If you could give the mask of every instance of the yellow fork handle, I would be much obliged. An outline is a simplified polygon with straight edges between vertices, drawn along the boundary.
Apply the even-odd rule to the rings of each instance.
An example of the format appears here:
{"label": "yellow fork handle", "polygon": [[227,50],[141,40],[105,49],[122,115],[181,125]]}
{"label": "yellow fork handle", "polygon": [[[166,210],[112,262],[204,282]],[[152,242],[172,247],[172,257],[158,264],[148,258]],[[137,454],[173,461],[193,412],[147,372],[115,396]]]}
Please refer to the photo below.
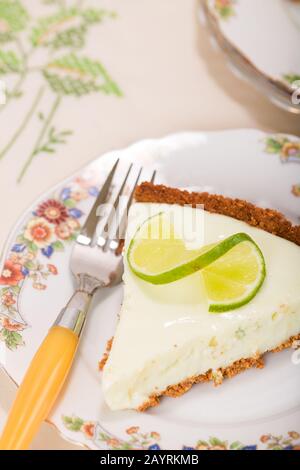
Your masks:
{"label": "yellow fork handle", "polygon": [[0,450],[23,450],[28,448],[40,425],[47,417],[65,381],[73,361],[79,339],[77,335],[72,331],[62,326],[54,326],[50,330],[47,336],[38,350],[33,359],[19,389],[0,440]]}

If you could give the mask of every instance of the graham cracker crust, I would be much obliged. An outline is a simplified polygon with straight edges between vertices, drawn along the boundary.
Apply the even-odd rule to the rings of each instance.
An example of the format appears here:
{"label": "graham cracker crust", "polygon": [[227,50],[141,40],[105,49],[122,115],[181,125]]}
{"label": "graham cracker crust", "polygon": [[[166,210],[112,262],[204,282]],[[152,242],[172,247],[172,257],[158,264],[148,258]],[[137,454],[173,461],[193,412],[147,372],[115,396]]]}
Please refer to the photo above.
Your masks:
{"label": "graham cracker crust", "polygon": [[[167,187],[163,185],[155,185],[152,183],[144,182],[135,189],[135,201],[146,203],[162,203],[184,205],[186,204],[194,207],[199,204],[203,205],[205,210],[214,213],[225,215],[247,223],[252,226],[262,229],[270,233],[290,241],[300,246],[300,225],[294,225],[282,214],[276,210],[260,208],[251,203],[243,200],[230,198],[219,195],[215,195],[205,192],[199,193]],[[228,367],[219,369],[215,371],[210,370],[203,374],[190,377],[178,384],[169,386],[164,391],[151,395],[149,399],[138,408],[138,411],[144,411],[159,404],[160,399],[164,396],[175,398],[184,394],[195,384],[213,381],[215,386],[221,385],[224,379],[231,378],[240,373],[250,368],[256,368],[260,369],[264,368],[264,356],[266,353],[261,355],[259,354],[253,357],[240,359],[236,361]],[[290,348],[300,340],[300,334],[293,336],[283,343],[269,352],[279,352],[285,349]],[[113,337],[107,343],[106,350],[99,364],[99,370],[103,370],[108,358],[113,342]]]}
{"label": "graham cracker crust", "polygon": [[110,350],[111,350],[113,341],[113,336],[112,338],[108,340],[106,345],[106,349],[103,355],[101,360],[99,361],[98,366],[99,370],[102,371],[108,359]]}
{"label": "graham cracker crust", "polygon": [[[184,394],[195,384],[213,381],[215,386],[220,386],[225,378],[231,378],[240,373],[250,368],[256,368],[260,369],[264,368],[264,355],[258,355],[255,357],[237,360],[230,366],[226,368],[222,368],[215,371],[210,370],[204,374],[191,377],[180,383],[179,384],[167,387],[163,392],[150,396],[149,400],[142,404],[137,410],[142,412],[145,411],[150,407],[158,406],[160,398],[166,396],[176,398]],[[268,352],[278,352],[288,348],[292,347],[293,343],[300,340],[300,334],[291,338],[278,347]]]}
{"label": "graham cracker crust", "polygon": [[294,225],[282,214],[276,210],[261,208],[244,200],[225,197],[221,195],[216,195],[205,192],[191,192],[167,187],[163,185],[155,185],[152,183],[144,182],[135,189],[135,202],[152,203],[162,203],[184,205],[190,205],[194,207],[198,204],[202,204],[206,211],[228,216],[247,223],[252,226],[263,229],[268,232],[286,239],[300,246],[300,225]]}
{"label": "graham cracker crust", "polygon": [[[227,378],[231,378],[248,369],[253,368],[261,369],[264,368],[264,355],[268,352],[275,353],[293,347],[300,339],[300,333],[297,335],[292,337],[277,347],[261,355],[258,354],[253,357],[238,360],[226,368],[221,368],[215,371],[210,370],[203,374],[190,377],[176,385],[168,386],[164,391],[151,395],[148,400],[141,405],[136,411],[145,412],[148,408],[158,406],[161,398],[164,396],[175,398],[179,397],[188,391],[193,385],[210,381],[214,382],[214,386],[218,386],[222,384],[223,380]],[[107,343],[105,352],[99,363],[99,370],[102,371],[108,359],[113,342],[113,337]]]}

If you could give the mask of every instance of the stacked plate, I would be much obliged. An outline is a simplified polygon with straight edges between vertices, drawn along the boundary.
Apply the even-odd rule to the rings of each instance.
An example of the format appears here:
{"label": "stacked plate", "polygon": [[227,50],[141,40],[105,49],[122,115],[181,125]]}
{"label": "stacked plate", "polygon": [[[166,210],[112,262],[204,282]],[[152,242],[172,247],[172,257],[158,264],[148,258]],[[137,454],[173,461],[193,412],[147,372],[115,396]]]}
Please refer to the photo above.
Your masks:
{"label": "stacked plate", "polygon": [[251,82],[266,96],[277,105],[293,113],[300,114],[300,0],[294,0],[226,0],[202,0],[202,9],[210,29],[218,44],[226,54],[235,73]]}

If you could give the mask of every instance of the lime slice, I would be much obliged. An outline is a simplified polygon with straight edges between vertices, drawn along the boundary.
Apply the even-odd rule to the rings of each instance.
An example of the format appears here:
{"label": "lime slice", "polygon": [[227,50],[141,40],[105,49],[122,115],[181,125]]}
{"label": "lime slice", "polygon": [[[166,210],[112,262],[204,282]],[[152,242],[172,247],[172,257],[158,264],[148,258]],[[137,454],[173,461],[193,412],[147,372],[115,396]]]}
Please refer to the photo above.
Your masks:
{"label": "lime slice", "polygon": [[234,241],[236,244],[219,258],[201,271],[209,303],[209,311],[218,313],[236,309],[250,302],[256,295],[263,283],[266,275],[265,261],[262,252],[255,242],[246,233],[239,233],[228,238],[222,242]]}
{"label": "lime slice", "polygon": [[127,253],[127,259],[130,267],[136,276],[152,284],[167,284],[183,278],[196,272],[201,271],[207,295],[210,312],[224,312],[238,308],[246,304],[256,295],[263,283],[266,275],[265,261],[260,249],[250,236],[245,233],[237,233],[216,244],[210,245],[197,250],[187,250],[184,241],[176,237],[173,226],[165,223],[164,214],[160,213],[146,220],[137,231],[130,243]]}

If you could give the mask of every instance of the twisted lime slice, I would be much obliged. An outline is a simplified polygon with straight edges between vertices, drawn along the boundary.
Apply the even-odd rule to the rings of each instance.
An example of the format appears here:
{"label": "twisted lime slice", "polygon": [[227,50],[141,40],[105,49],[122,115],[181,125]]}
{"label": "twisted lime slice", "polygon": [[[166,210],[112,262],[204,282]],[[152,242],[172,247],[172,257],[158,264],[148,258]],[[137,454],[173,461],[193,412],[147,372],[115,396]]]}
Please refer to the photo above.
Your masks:
{"label": "twisted lime slice", "polygon": [[224,312],[238,308],[250,302],[258,292],[264,281],[266,274],[265,261],[260,249],[250,236],[245,233],[237,233],[216,244],[210,245],[197,250],[187,250],[183,240],[176,238],[173,226],[166,227],[163,215],[161,213],[146,220],[136,232],[129,245],[127,252],[127,259],[130,267],[134,274],[145,281],[156,285],[171,283],[199,271],[203,278],[210,312]]}

